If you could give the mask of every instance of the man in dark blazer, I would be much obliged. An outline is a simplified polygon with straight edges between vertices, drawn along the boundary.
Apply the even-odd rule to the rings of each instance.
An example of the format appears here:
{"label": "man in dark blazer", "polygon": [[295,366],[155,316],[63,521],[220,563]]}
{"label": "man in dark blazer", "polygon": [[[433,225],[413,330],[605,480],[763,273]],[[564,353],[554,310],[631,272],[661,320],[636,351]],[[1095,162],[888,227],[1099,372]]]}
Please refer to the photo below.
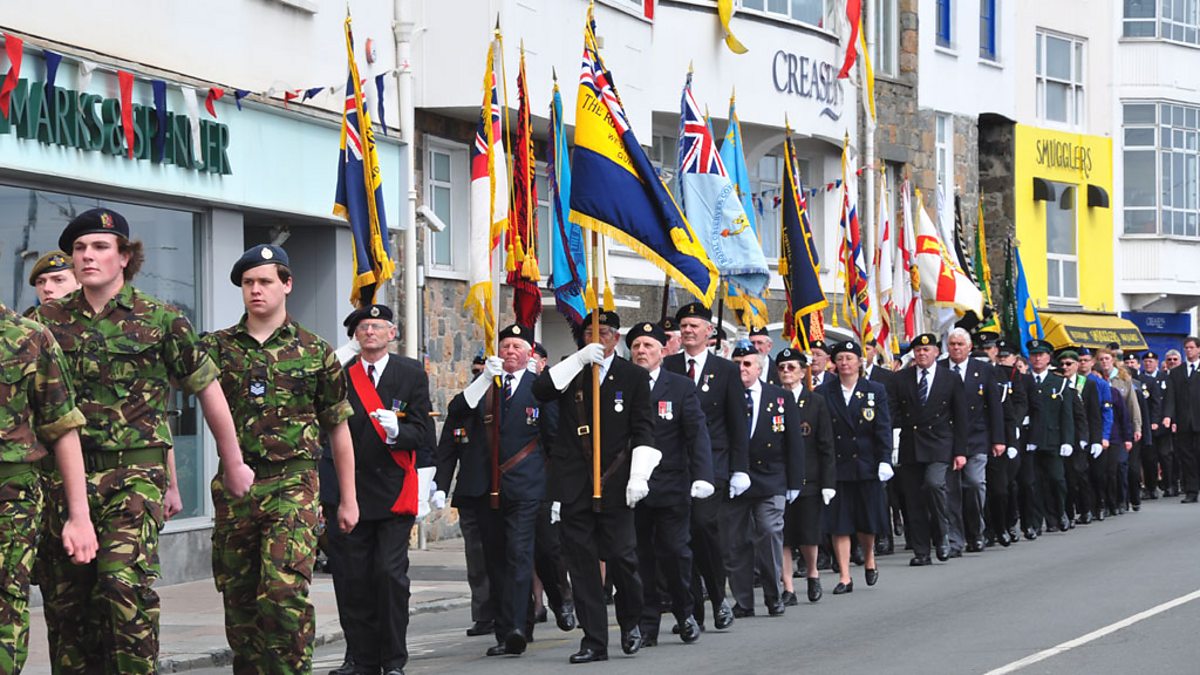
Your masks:
{"label": "man in dark blazer", "polygon": [[[1076,442],[1075,449],[1070,458],[1064,459],[1064,469],[1067,485],[1067,514],[1069,524],[1074,514],[1078,514],[1078,523],[1086,525],[1092,521],[1094,510],[1098,519],[1104,520],[1103,481],[1102,434],[1100,397],[1095,382],[1080,371],[1081,355],[1073,346],[1058,351],[1057,358],[1061,375],[1068,384],[1068,388],[1075,396],[1068,396],[1073,416]],[[1100,472],[1096,484],[1101,490],[1093,490],[1093,479],[1089,477],[1089,469]],[[1047,530],[1054,531],[1060,528],[1057,523],[1047,523]],[[1093,449],[1097,452],[1096,457],[1090,457]]]}
{"label": "man in dark blazer", "polygon": [[986,469],[989,457],[1002,455],[1006,452],[1004,432],[1004,420],[1001,399],[1001,386],[990,363],[971,356],[973,339],[965,329],[957,327],[951,330],[947,338],[947,358],[940,364],[963,383],[968,421],[965,453],[968,461],[961,472],[951,472],[947,478],[948,502],[950,518],[950,544],[952,554],[962,551],[964,544],[968,552],[982,552],[984,545],[985,509],[988,487],[986,477]]}
{"label": "man in dark blazer", "polygon": [[713,330],[711,311],[699,302],[682,306],[675,315],[681,332],[682,351],[663,360],[667,371],[688,376],[696,386],[708,428],[712,452],[715,494],[709,499],[693,499],[691,519],[691,544],[695,566],[692,582],[695,615],[700,625],[704,626],[704,593],[706,589],[713,608],[715,627],[720,630],[730,627],[734,619],[731,607],[725,600],[729,532],[726,512],[729,501],[749,488],[748,431],[743,391],[738,368],[732,362],[707,351],[707,339]]}
{"label": "man in dark blazer", "polygon": [[900,477],[903,482],[909,520],[906,531],[911,540],[914,556],[910,562],[911,567],[929,565],[932,536],[930,514],[937,530],[936,555],[942,562],[950,557],[946,478],[948,468],[958,472],[965,466],[968,422],[963,384],[948,371],[939,369],[935,362],[941,347],[933,334],[922,334],[912,341],[914,367],[897,374],[893,387],[894,396],[890,402],[893,425],[900,431],[899,446]]}
{"label": "man in dark blazer", "polygon": [[[1030,397],[1031,409],[1029,433],[1025,448],[1033,454],[1040,501],[1035,507],[1037,512],[1034,522],[1056,523],[1058,528],[1067,529],[1065,510],[1066,488],[1063,459],[1073,455],[1076,435],[1070,388],[1064,379],[1049,370],[1052,347],[1047,341],[1034,339],[1028,343],[1029,363],[1033,380]],[[1033,539],[1037,535],[1030,536],[1030,525],[1026,525],[1026,539]]]}
{"label": "man in dark blazer", "polygon": [[760,380],[776,386],[780,386],[778,375],[774,359],[770,355],[773,344],[769,331],[766,327],[749,329],[749,339],[756,351],[765,357],[764,371],[760,376]]}
{"label": "man in dark blazer", "polygon": [[649,493],[635,508],[639,570],[644,589],[644,606],[640,625],[644,646],[657,645],[661,616],[659,602],[660,570],[671,601],[670,610],[676,619],[676,631],[685,643],[695,642],[700,636],[700,627],[693,615],[693,599],[691,594],[692,554],[689,546],[691,497],[706,499],[713,495],[712,460],[707,428],[695,387],[685,376],[669,372],[661,367],[668,338],[660,326],[650,323],[640,323],[631,328],[626,337],[632,360],[649,373],[651,405],[654,414],[654,446],[664,454],[649,483]]}
{"label": "man in dark blazer", "polygon": [[1002,338],[995,341],[996,353],[995,371],[998,385],[1001,391],[1005,445],[1004,454],[989,456],[986,472],[988,485],[987,500],[988,543],[998,543],[1004,547],[1011,546],[1017,533],[1013,528],[1010,507],[1017,500],[1014,492],[1021,462],[1021,437],[1023,424],[1028,414],[1028,396],[1024,376],[1015,363],[1015,351],[1008,341]]}
{"label": "man in dark blazer", "polygon": [[1200,492],[1200,338],[1189,337],[1184,340],[1184,361],[1169,372],[1169,394],[1172,398],[1174,415],[1171,419],[1176,433],[1175,453],[1179,464],[1184,494],[1183,503],[1197,503]]}
{"label": "man in dark blazer", "polygon": [[781,580],[784,507],[799,496],[804,480],[805,447],[799,420],[799,412],[791,393],[759,379],[765,357],[744,341],[733,352],[734,361],[739,366],[741,382],[744,388],[743,411],[750,421],[749,436],[750,488],[730,501],[730,548],[729,584],[736,603],[733,610],[735,616],[754,616],[754,583],[756,572],[763,589],[764,601],[770,617],[784,614]]}
{"label": "man in dark blazer", "polygon": [[[1153,500],[1158,498],[1158,474],[1160,464],[1166,469],[1172,458],[1169,425],[1165,424],[1165,418],[1171,417],[1166,408],[1167,390],[1169,385],[1167,373],[1159,371],[1158,355],[1152,351],[1147,351],[1141,356],[1142,367],[1138,377],[1144,386],[1147,399],[1149,430],[1146,434],[1144,425],[1144,436],[1148,441],[1144,447],[1142,456],[1145,498]],[[1164,480],[1164,487],[1170,481]],[[1165,476],[1171,473],[1167,470]]]}
{"label": "man in dark blazer", "polygon": [[344,367],[349,381],[348,398],[354,414],[348,421],[355,455],[355,481],[360,513],[359,525],[348,534],[329,528],[330,547],[336,550],[333,574],[342,577],[339,584],[345,597],[339,599],[339,618],[346,637],[349,672],[402,674],[408,659],[406,637],[409,615],[408,543],[417,511],[418,495],[417,467],[433,464],[430,457],[417,457],[417,450],[432,448],[434,435],[427,376],[419,361],[388,353],[388,345],[397,336],[390,307],[374,305],[351,312],[344,324],[361,347],[361,355]]}
{"label": "man in dark blazer", "polygon": [[837,379],[835,375],[829,371],[830,359],[829,348],[825,342],[821,340],[814,340],[810,342],[811,365],[809,371],[809,375],[812,382],[812,387],[814,390],[820,387],[829,379]]}
{"label": "man in dark blazer", "polygon": [[[592,340],[574,354],[542,372],[533,384],[533,395],[543,403],[558,402],[559,430],[551,446],[548,483],[551,498],[561,503],[561,538],[572,580],[576,614],[584,632],[580,650],[569,658],[571,663],[584,663],[608,659],[608,626],[600,564],[603,559],[616,587],[616,612],[621,631],[621,647],[626,654],[635,654],[643,644],[639,626],[642,613],[643,589],[637,569],[636,540],[633,506],[649,492],[648,482],[662,454],[653,447],[653,424],[648,373],[615,354],[620,325],[617,313],[605,311],[599,314],[599,330],[592,334],[590,314],[584,321],[585,336]],[[593,433],[600,434],[600,485],[593,486]],[[593,418],[593,366],[599,366],[599,420]],[[601,492],[600,500],[593,502],[594,487]]]}

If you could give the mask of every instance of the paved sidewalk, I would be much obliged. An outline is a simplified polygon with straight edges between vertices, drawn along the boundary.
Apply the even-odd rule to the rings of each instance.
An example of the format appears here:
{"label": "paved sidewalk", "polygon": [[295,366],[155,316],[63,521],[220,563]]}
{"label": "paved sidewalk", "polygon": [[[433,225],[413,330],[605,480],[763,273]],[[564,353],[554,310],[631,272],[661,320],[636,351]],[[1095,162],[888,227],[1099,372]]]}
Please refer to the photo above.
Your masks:
{"label": "paved sidewalk", "polygon": [[[161,600],[160,672],[176,672],[197,668],[230,665],[231,658],[224,632],[222,601],[210,578],[187,583],[157,587]],[[411,614],[441,611],[469,605],[469,588],[467,584],[462,540],[458,538],[445,541],[431,542],[426,550],[410,551],[410,578],[412,582]],[[317,573],[311,586],[310,599],[316,610],[316,644],[321,645],[342,639],[331,578],[328,574]],[[51,673],[43,612],[39,607],[31,610],[30,654],[24,672],[28,675],[45,675]]]}

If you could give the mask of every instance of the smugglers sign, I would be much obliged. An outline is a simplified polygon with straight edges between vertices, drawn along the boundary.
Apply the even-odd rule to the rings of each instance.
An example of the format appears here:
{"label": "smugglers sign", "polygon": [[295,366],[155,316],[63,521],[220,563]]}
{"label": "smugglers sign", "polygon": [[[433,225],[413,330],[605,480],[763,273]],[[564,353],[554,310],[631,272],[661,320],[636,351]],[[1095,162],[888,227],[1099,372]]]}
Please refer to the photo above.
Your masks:
{"label": "smugglers sign", "polygon": [[[51,101],[44,83],[20,79],[12,94],[8,119],[0,118],[0,134],[16,133],[17,138],[127,158],[128,154],[121,124],[120,100],[58,87],[53,87]],[[168,111],[162,162],[197,171],[227,175],[232,173],[228,155],[230,136],[227,124],[198,119],[200,134],[200,157],[195,156],[192,146],[191,124],[195,123],[186,116]],[[158,119],[154,107],[134,104],[132,113],[134,130],[134,159],[159,162],[153,155],[153,140],[158,130]]]}
{"label": "smugglers sign", "polygon": [[841,84],[837,77],[838,70],[831,63],[779,50],[775,54],[772,60],[772,75],[774,87],[778,92],[794,95],[825,104],[818,114],[834,121],[840,120],[843,98]]}

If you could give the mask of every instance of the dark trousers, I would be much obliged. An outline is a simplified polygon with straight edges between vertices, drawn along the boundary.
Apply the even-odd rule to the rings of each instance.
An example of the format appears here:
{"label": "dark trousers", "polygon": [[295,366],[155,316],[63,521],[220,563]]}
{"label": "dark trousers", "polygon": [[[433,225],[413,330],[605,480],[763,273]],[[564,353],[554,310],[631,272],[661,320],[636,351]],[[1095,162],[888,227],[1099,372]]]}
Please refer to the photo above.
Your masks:
{"label": "dark trousers", "polygon": [[931,549],[932,528],[936,526],[940,537],[948,536],[949,530],[946,478],[948,464],[944,462],[918,463],[902,463],[899,470],[907,505],[907,513],[906,534],[916,555],[928,556]]}
{"label": "dark trousers", "polygon": [[1088,470],[1088,474],[1092,491],[1092,507],[1094,512],[1099,513],[1110,503],[1109,496],[1110,483],[1109,476],[1109,466],[1111,459],[1111,455],[1115,452],[1115,448],[1111,447],[1104,449],[1099,457],[1091,459]]}
{"label": "dark trousers", "polygon": [[1145,467],[1145,475],[1146,489],[1152,493],[1157,488],[1161,488],[1164,493],[1168,491],[1173,479],[1172,465],[1174,458],[1172,436],[1169,430],[1156,433],[1153,439],[1152,450],[1143,454],[1143,460]]}
{"label": "dark trousers", "polygon": [[715,485],[715,493],[705,500],[692,499],[690,526],[692,556],[694,564],[691,580],[694,616],[702,626],[705,618],[704,593],[706,589],[715,613],[725,599],[727,573],[725,557],[726,545],[722,529],[722,511],[728,506],[728,481],[718,480]]}
{"label": "dark trousers", "polygon": [[687,499],[677,504],[659,507],[640,504],[635,508],[635,522],[637,534],[637,555],[643,588],[643,606],[640,624],[643,637],[657,637],[660,624],[660,598],[659,587],[665,583],[671,602],[671,611],[679,624],[693,614],[693,600],[691,592],[692,552],[689,546],[691,505]]}
{"label": "dark trousers", "polygon": [[486,502],[476,507],[476,518],[481,531],[490,591],[496,602],[495,635],[500,642],[516,628],[528,632],[532,625],[532,584],[535,529],[540,500],[523,500],[511,499],[502,494],[499,509],[492,509]]}
{"label": "dark trousers", "polygon": [[486,506],[488,497],[454,497],[454,505],[459,514],[459,524],[464,542],[468,582],[471,593],[471,621],[485,623],[494,621],[497,613],[496,599],[490,589],[484,552],[482,535],[476,516],[480,505]]}
{"label": "dark trousers", "polygon": [[1025,452],[1021,457],[1017,480],[1020,488],[1021,523],[1024,530],[1041,528],[1043,516],[1041,503],[1039,469],[1036,459],[1036,452]]}
{"label": "dark trousers", "polygon": [[1052,450],[1039,450],[1035,452],[1035,461],[1038,477],[1041,500],[1042,515],[1048,523],[1056,527],[1065,510],[1067,493],[1063,459],[1056,448]]}
{"label": "dark trousers", "polygon": [[1127,493],[1127,501],[1133,505],[1141,505],[1141,489],[1143,482],[1143,467],[1142,454],[1148,447],[1152,447],[1150,443],[1135,443],[1129,457],[1128,464]]}
{"label": "dark trousers", "polygon": [[360,521],[350,533],[340,533],[334,523],[329,529],[331,547],[336,550],[333,574],[341,577],[339,597],[339,619],[345,635],[348,654],[360,668],[404,668],[408,659],[406,636],[409,618],[410,581],[408,577],[409,560],[408,551],[410,533],[415,519],[410,515],[377,520]]}
{"label": "dark trousers", "polygon": [[1091,513],[1093,506],[1093,490],[1089,476],[1091,464],[1097,461],[1092,459],[1088,451],[1082,448],[1074,451],[1071,457],[1064,459],[1064,468],[1068,491],[1068,513],[1069,517]]}
{"label": "dark trousers", "polygon": [[550,510],[552,502],[544,501],[540,504],[536,522],[534,557],[534,569],[541,580],[550,608],[556,612],[562,611],[564,605],[573,605],[567,567],[561,553],[560,533],[558,524],[550,522]]}
{"label": "dark trousers", "polygon": [[1008,529],[1009,498],[1009,472],[1011,460],[1004,453],[997,457],[989,453],[985,470],[987,487],[986,500],[986,523],[988,531],[993,537]]}
{"label": "dark trousers", "polygon": [[1200,432],[1181,432],[1176,435],[1175,451],[1178,461],[1180,472],[1180,480],[1184,492],[1189,496],[1196,496],[1200,491]]}
{"label": "dark trousers", "polygon": [[585,495],[573,501],[562,503],[560,532],[571,577],[578,621],[584,632],[581,647],[607,653],[608,639],[608,622],[599,562],[605,561],[607,575],[613,579],[616,591],[614,598],[618,623],[623,631],[629,631],[638,625],[642,615],[643,588],[637,569],[636,536],[633,511],[624,507],[607,507],[599,513],[593,511],[591,496]]}

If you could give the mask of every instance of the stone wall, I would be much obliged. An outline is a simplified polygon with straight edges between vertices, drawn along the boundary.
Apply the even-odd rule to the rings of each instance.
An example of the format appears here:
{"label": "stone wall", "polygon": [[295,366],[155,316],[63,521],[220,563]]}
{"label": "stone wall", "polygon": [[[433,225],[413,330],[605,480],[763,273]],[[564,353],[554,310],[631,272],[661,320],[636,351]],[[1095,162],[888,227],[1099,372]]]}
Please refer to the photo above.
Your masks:
{"label": "stone wall", "polygon": [[988,258],[992,274],[991,279],[993,300],[998,306],[1002,299],[1005,258],[1005,245],[1015,234],[1015,202],[1013,190],[1015,182],[1015,126],[1013,122],[1002,117],[984,115],[979,122],[979,149],[978,156],[979,188],[982,193],[986,231]]}

